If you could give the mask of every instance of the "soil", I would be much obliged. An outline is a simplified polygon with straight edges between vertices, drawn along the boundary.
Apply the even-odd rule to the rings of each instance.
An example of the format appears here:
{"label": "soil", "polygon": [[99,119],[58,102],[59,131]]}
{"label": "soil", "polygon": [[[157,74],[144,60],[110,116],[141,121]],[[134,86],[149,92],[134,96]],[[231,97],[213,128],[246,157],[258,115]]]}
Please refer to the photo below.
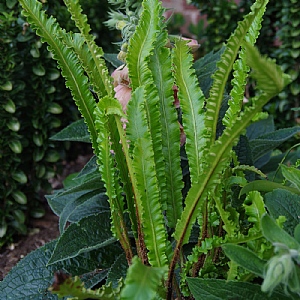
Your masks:
{"label": "soil", "polygon": [[[44,204],[46,213],[42,218],[29,220],[28,229],[28,235],[16,237],[14,242],[0,249],[0,281],[4,278],[9,271],[19,262],[19,260],[34,250],[42,246],[46,243],[58,237],[59,236],[58,223],[58,218],[51,210],[43,196],[41,200]],[[91,153],[80,155],[75,160],[70,162],[64,161],[63,164],[64,169],[62,174],[56,178],[51,180],[52,189],[57,189],[62,187],[62,182],[65,177],[70,174],[81,170],[91,157]]]}

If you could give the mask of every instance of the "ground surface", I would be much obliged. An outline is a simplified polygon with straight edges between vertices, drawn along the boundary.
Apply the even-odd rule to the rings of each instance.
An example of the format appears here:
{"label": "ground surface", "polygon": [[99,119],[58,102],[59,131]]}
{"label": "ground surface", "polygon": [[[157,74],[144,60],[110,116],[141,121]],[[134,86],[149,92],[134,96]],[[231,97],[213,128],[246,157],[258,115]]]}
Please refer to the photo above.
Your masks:
{"label": "ground surface", "polygon": [[[13,243],[3,247],[0,251],[0,282],[5,276],[18,262],[22,258],[32,251],[42,246],[46,243],[58,237],[59,236],[58,223],[58,217],[54,215],[50,208],[49,208],[45,199],[41,199],[45,205],[46,212],[44,217],[40,219],[30,219],[28,226],[28,230],[29,234],[26,236],[18,236]],[[53,189],[61,188],[63,179],[69,174],[80,171],[82,168],[91,157],[91,153],[84,155],[80,155],[73,161],[67,162],[63,162],[64,166],[63,174],[57,178],[51,181]]]}

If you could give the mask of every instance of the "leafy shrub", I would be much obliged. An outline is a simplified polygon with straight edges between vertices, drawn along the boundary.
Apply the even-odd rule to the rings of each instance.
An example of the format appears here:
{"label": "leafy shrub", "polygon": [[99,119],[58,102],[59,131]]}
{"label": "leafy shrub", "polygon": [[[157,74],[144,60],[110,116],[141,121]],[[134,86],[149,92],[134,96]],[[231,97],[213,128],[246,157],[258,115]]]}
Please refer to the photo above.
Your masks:
{"label": "leafy shrub", "polygon": [[[0,65],[1,69],[0,80],[0,163],[1,167],[0,178],[1,183],[0,194],[0,246],[9,241],[14,233],[27,234],[26,223],[29,217],[39,217],[43,215],[43,209],[40,205],[40,190],[51,192],[51,187],[48,181],[59,171],[57,164],[64,152],[64,146],[49,140],[52,135],[79,117],[71,96],[49,52],[28,24],[21,15],[21,8],[17,1],[4,1],[0,6]],[[108,49],[112,49],[109,40],[115,33],[106,29],[102,23],[106,17],[107,5],[99,1],[85,1],[84,7],[90,14],[94,32],[97,32],[99,41],[101,34],[107,35],[102,44]],[[44,6],[47,10],[58,15],[58,20],[70,30],[77,28],[69,16],[66,7],[61,5],[61,1],[51,1]],[[97,6],[101,8],[96,16]]]}
{"label": "leafy shrub", "polygon": [[[32,0],[21,0],[25,15],[52,52],[60,67],[84,120],[71,125],[55,137],[61,139],[72,138],[86,140],[88,131],[95,155],[76,177],[65,182],[65,188],[47,197],[51,207],[60,217],[59,227],[62,236],[24,258],[0,284],[1,297],[56,299],[56,295],[78,299],[172,299],[176,297],[193,297],[197,299],[207,299],[216,295],[226,300],[239,296],[265,300],[271,292],[273,299],[290,299],[285,291],[296,297],[300,290],[298,269],[300,249],[299,240],[299,223],[294,212],[284,213],[288,200],[299,210],[299,169],[281,165],[282,175],[295,186],[266,180],[264,174],[254,166],[259,163],[264,166],[270,159],[269,152],[300,129],[296,127],[272,132],[272,120],[261,113],[263,106],[290,82],[290,78],[271,60],[261,56],[253,45],[259,33],[261,20],[268,1],[257,0],[229,39],[227,45],[218,52],[209,54],[194,63],[187,41],[176,37],[173,48],[167,48],[168,36],[162,16],[163,10],[158,0],[144,0],[142,10],[136,10],[139,21],[122,56],[128,66],[127,85],[121,77],[119,82],[132,94],[125,111],[116,96],[103,56],[103,51],[95,43],[78,1],[65,1],[81,33],[64,32],[53,17],[46,17],[38,1]],[[247,106],[243,105],[244,90],[250,69],[260,91]],[[229,97],[224,91],[231,70],[234,77]],[[180,147],[180,129],[178,118],[182,123],[186,140],[184,146]],[[92,85],[99,101],[94,100],[88,85]],[[54,271],[55,281],[51,288],[52,294],[47,290],[50,283]],[[281,207],[278,200],[284,195],[287,200]],[[180,103],[179,114],[173,103],[179,99]],[[274,193],[265,197],[268,214],[262,194],[267,192]],[[98,284],[102,285],[98,289],[90,290]],[[284,224],[283,213],[289,224]],[[127,72],[125,66],[118,71]]]}

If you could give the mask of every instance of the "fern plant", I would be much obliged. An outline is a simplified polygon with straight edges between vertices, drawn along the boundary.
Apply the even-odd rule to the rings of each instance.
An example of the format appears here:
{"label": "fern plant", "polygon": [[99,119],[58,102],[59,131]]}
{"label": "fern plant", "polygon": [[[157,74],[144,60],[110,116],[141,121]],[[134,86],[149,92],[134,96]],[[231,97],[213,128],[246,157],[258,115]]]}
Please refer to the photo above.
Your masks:
{"label": "fern plant", "polygon": [[[263,14],[268,1],[258,0],[254,3],[249,14],[245,16],[220,52],[193,64],[193,58],[186,40],[177,37],[172,48],[167,48],[168,38],[163,17],[164,10],[159,0],[145,0],[142,4],[139,22],[129,40],[126,58],[130,81],[131,97],[125,113],[117,98],[103,56],[103,51],[95,43],[85,16],[82,12],[78,1],[64,0],[80,32],[75,34],[61,29],[53,17],[47,17],[36,0],[20,0],[29,23],[48,46],[58,64],[86,125],[79,123],[73,126],[87,126],[95,156],[75,179],[65,189],[47,197],[50,206],[60,217],[61,237],[25,258],[1,283],[0,290],[5,296],[11,293],[20,299],[20,293],[27,297],[35,293],[37,299],[42,299],[44,293],[53,298],[46,290],[52,273],[56,272],[51,291],[61,297],[71,296],[75,299],[167,299],[191,297],[202,299],[196,292],[208,280],[216,290],[228,280],[241,293],[258,286],[251,283],[256,273],[238,268],[237,263],[223,255],[220,247],[225,244],[242,244],[256,252],[262,260],[271,258],[272,243],[263,237],[261,220],[266,212],[260,192],[249,192],[244,203],[234,196],[233,186],[246,186],[247,181],[244,170],[264,175],[252,166],[241,165],[237,148],[249,124],[266,116],[260,114],[262,107],[291,81],[273,61],[261,56],[253,45],[259,33]],[[24,281],[20,289],[10,283],[24,272],[35,272],[38,266],[31,263],[39,257],[38,268],[43,271],[47,279],[40,283],[39,291],[24,292]],[[251,69],[251,75],[257,82],[258,93],[249,106],[243,106],[243,92]],[[175,84],[180,102],[180,117],[186,138],[185,146],[180,148],[180,130],[177,111],[173,105]],[[198,79],[205,74],[205,59],[213,64],[212,81],[209,73],[203,90]],[[233,69],[233,88],[228,97],[225,92],[226,82]],[[272,295],[282,300],[286,297],[280,289]],[[88,289],[99,283],[103,284],[99,290]],[[89,88],[93,88],[99,101],[93,98]],[[196,283],[187,277],[198,277]],[[65,230],[66,221],[73,223]],[[78,277],[72,279],[66,272]],[[268,296],[258,291],[262,298]],[[222,300],[232,296],[232,291]],[[234,204],[234,199],[242,204]]]}

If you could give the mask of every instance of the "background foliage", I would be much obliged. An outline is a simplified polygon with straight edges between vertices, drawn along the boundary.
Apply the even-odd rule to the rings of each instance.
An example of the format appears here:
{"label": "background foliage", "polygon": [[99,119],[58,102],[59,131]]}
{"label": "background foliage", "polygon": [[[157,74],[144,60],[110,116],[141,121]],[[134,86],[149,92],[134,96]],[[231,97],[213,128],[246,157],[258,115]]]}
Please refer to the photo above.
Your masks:
{"label": "background foliage", "polygon": [[[300,65],[300,31],[299,27],[300,21],[299,16],[300,10],[297,0],[282,0],[269,3],[268,8],[265,14],[260,35],[257,41],[257,45],[261,52],[275,59],[285,72],[291,75],[294,82],[288,86],[264,108],[274,116],[276,126],[282,128],[292,126],[299,123],[298,112],[291,109],[299,107],[300,83],[299,71]],[[247,14],[253,1],[245,0],[238,1],[216,0],[209,1],[197,0],[192,1],[201,11],[201,15],[207,14],[207,27],[200,22],[199,26],[192,26],[192,31],[202,42],[201,51],[207,53],[214,49],[219,49],[228,38],[243,14]],[[251,87],[248,93],[252,92]]]}
{"label": "background foliage", "polygon": [[[41,43],[39,39],[21,14],[21,6],[14,0],[6,0],[0,4],[0,113],[0,163],[1,167],[0,182],[0,247],[10,239],[14,233],[27,234],[26,222],[29,217],[40,217],[44,214],[40,201],[39,192],[43,190],[49,192],[51,187],[48,181],[59,171],[58,163],[64,155],[67,144],[58,143],[48,140],[52,135],[79,117],[71,96],[59,71],[46,46]],[[114,47],[111,42],[117,35],[102,24],[107,18],[108,5],[106,1],[96,1],[84,1],[83,6],[84,11],[88,14],[93,33],[107,52],[112,51]],[[44,7],[48,14],[53,14],[66,29],[76,31],[76,27],[62,1],[57,0],[44,3]]]}

